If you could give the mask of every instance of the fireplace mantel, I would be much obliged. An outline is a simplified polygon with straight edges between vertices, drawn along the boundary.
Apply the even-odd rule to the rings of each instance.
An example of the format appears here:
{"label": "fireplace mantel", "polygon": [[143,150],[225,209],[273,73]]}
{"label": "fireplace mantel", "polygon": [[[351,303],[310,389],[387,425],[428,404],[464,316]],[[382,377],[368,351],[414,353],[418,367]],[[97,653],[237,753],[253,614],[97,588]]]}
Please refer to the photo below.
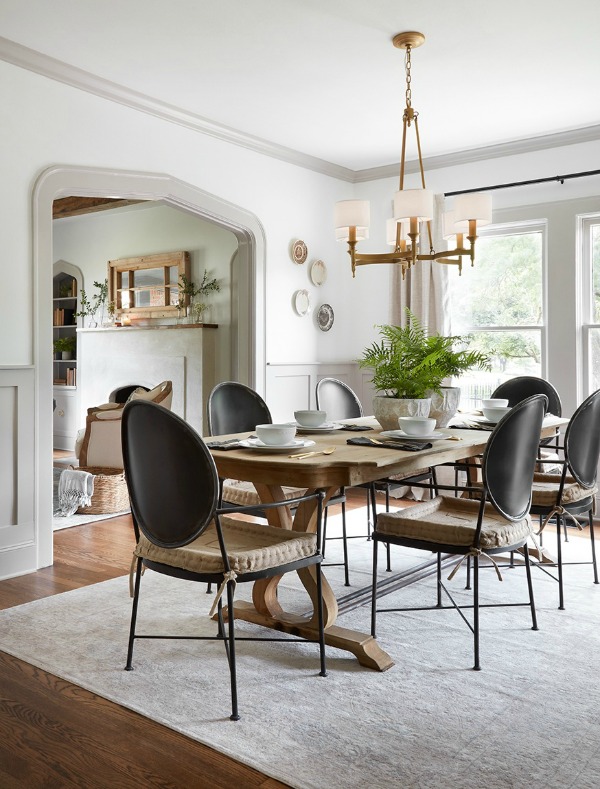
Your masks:
{"label": "fireplace mantel", "polygon": [[216,382],[216,343],[218,326],[214,324],[173,324],[140,326],[78,329],[78,378],[81,391],[81,410],[79,424],[84,425],[87,408],[107,402],[111,393],[120,386],[137,384],[152,388],[163,380],[171,380],[173,384],[172,410],[183,418],[202,435],[207,398]]}

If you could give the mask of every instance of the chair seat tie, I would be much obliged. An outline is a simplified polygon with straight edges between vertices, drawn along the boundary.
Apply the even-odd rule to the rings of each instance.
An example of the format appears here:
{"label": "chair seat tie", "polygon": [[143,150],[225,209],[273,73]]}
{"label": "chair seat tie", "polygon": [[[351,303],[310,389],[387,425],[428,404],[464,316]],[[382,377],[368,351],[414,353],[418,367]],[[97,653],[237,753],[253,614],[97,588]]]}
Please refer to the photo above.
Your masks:
{"label": "chair seat tie", "polygon": [[[132,558],[129,575],[129,590],[130,598],[134,597],[133,579],[135,570],[136,561],[138,558],[135,553],[132,554]],[[145,566],[142,562],[141,573],[143,577],[145,570]]]}
{"label": "chair seat tie", "polygon": [[446,580],[451,581],[467,557],[478,557],[485,555],[492,563],[495,569],[499,581],[503,581],[498,564],[491,555],[487,554],[479,548],[471,547],[468,553],[467,552],[455,566]]}
{"label": "chair seat tie", "polygon": [[229,581],[233,582],[235,587],[237,575],[234,571],[228,571],[224,573],[224,577],[222,582],[218,590],[209,613],[209,617],[213,618],[212,617],[215,613],[220,600],[222,596],[226,586]]}
{"label": "chair seat tie", "polygon": [[575,517],[573,514],[560,505],[555,505],[546,517],[538,530],[535,534],[540,535],[550,520],[557,515],[567,518],[570,518],[578,530],[582,531],[583,527]]}

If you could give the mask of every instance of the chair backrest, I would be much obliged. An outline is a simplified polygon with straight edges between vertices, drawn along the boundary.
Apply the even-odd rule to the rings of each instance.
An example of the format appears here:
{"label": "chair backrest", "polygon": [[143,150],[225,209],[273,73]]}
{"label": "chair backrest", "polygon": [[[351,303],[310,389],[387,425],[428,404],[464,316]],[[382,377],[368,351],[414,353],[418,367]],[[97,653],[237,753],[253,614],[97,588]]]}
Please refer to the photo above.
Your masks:
{"label": "chair backrest", "polygon": [[132,385],[121,386],[117,388],[109,395],[108,402],[122,403],[126,403],[130,395],[137,389],[144,389],[145,391],[149,391],[148,387],[140,385],[134,384]]}
{"label": "chair backrest", "polygon": [[530,509],[533,478],[536,462],[541,429],[548,402],[546,395],[535,395],[515,405],[498,423],[490,435],[483,457],[482,465],[483,479],[488,491],[488,498],[496,509],[508,520],[515,521],[523,519]]}
{"label": "chair backrest", "polygon": [[500,384],[492,394],[491,398],[507,398],[511,407],[522,401],[536,394],[544,394],[548,399],[548,412],[559,417],[562,415],[562,406],[559,394],[554,386],[548,380],[533,376],[518,376]]}
{"label": "chair backrest", "polygon": [[357,396],[349,386],[343,382],[334,378],[323,378],[317,383],[316,390],[316,402],[317,408],[327,412],[327,418],[330,420],[357,418],[363,416],[363,410],[360,402]]}
{"label": "chair backrest", "polygon": [[244,384],[228,381],[215,386],[209,396],[207,406],[207,416],[209,436],[226,434],[253,431],[258,424],[272,424],[272,417],[267,405],[259,394]]}
{"label": "chair backrest", "polygon": [[591,488],[595,484],[600,453],[600,389],[588,397],[578,408],[571,418],[567,427],[564,440],[565,452],[565,457],[569,471],[577,481],[585,488]]}
{"label": "chair backrest", "polygon": [[124,468],[134,522],[150,541],[162,547],[173,548],[188,544],[201,534],[212,520],[218,499],[219,485],[216,467],[210,452],[195,430],[176,414],[151,401],[135,400],[125,406],[121,422]]}

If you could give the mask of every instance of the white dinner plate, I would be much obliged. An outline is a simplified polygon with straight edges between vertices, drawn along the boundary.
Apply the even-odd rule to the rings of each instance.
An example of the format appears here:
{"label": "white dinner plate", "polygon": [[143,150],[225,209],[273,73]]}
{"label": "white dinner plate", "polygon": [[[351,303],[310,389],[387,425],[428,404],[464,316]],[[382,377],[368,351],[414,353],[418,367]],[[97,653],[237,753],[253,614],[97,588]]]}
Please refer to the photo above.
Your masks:
{"label": "white dinner plate", "polygon": [[296,422],[289,423],[296,427],[297,431],[301,433],[327,433],[343,429],[340,424],[332,422],[327,422],[317,427],[310,427],[301,425]]}
{"label": "white dinner plate", "polygon": [[316,445],[314,441],[305,439],[296,439],[284,445],[268,445],[258,439],[250,439],[240,441],[240,445],[245,448],[252,449],[265,452],[282,453],[293,451]]}
{"label": "white dinner plate", "polygon": [[392,430],[390,431],[382,431],[379,435],[386,438],[406,440],[427,441],[447,439],[449,438],[449,436],[436,430],[431,434],[422,436],[408,435],[402,430]]}

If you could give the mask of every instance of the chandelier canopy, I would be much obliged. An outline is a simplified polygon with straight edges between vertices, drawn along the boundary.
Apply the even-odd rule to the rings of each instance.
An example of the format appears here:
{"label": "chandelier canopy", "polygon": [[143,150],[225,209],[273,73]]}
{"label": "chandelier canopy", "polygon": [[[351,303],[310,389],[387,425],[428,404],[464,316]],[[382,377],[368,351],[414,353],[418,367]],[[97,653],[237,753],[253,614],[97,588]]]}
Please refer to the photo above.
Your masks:
{"label": "chandelier canopy", "polygon": [[[356,243],[369,237],[370,213],[369,200],[345,200],[335,204],[335,227],[337,240],[347,241],[353,277],[357,266],[380,263],[401,265],[403,277],[408,269],[418,261],[427,260],[445,264],[457,265],[460,273],[462,269],[462,257],[468,257],[474,264],[477,227],[491,223],[492,208],[490,195],[481,193],[468,193],[456,196],[453,210],[445,213],[443,234],[444,238],[456,237],[456,248],[435,253],[432,238],[431,221],[433,217],[434,194],[426,188],[418,123],[418,112],[412,108],[411,81],[411,51],[424,43],[426,37],[421,33],[413,31],[397,34],[393,39],[394,46],[405,50],[405,69],[406,85],[400,169],[399,189],[393,197],[393,217],[387,221],[387,243],[394,247],[394,252],[375,254],[363,254],[356,251]],[[407,131],[412,127],[415,133],[422,189],[404,189],[404,182]],[[423,225],[426,224],[430,253],[419,253],[419,240]],[[465,247],[464,237],[465,232],[470,246]]]}

